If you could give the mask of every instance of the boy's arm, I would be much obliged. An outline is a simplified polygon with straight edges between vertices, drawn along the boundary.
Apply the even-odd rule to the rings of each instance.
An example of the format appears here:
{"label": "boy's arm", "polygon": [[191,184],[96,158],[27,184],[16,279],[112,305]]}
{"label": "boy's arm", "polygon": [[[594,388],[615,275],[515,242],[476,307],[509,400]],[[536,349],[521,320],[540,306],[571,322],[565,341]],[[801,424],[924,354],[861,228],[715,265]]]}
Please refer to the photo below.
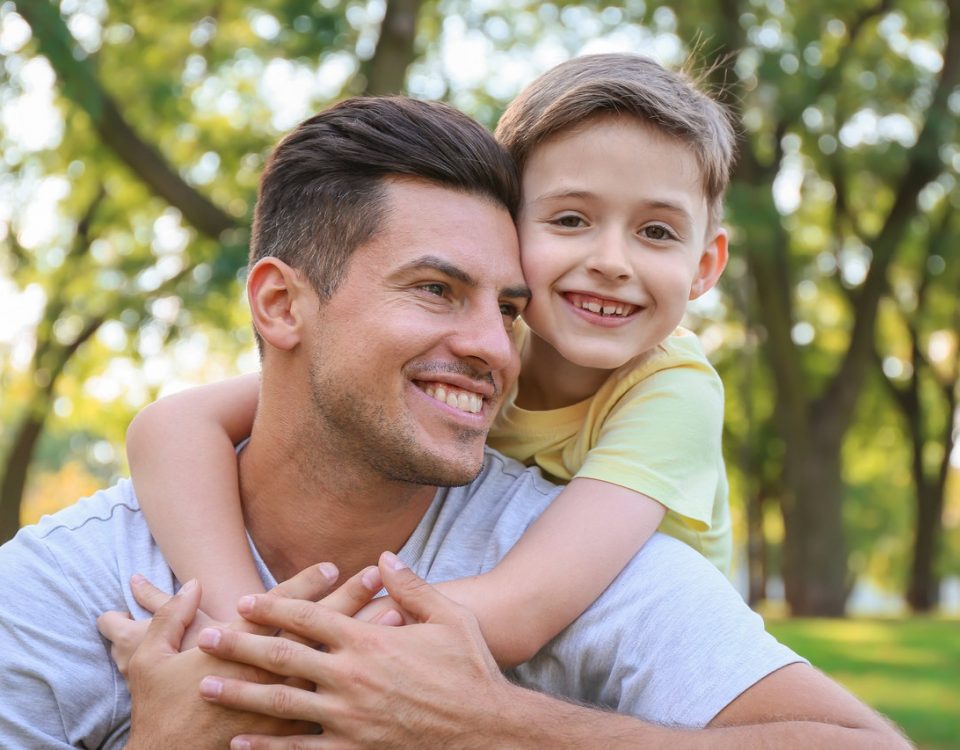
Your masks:
{"label": "boy's arm", "polygon": [[[588,607],[604,590],[655,531],[665,514],[664,506],[643,494],[599,480],[574,478],[493,570],[483,575],[442,583],[437,586],[445,595],[470,609],[477,617],[486,642],[501,667],[514,666],[528,660]],[[552,561],[563,558],[565,565],[559,569]]]}
{"label": "boy's arm", "polygon": [[203,607],[213,618],[228,621],[236,617],[235,604],[241,595],[264,590],[248,547],[239,497],[235,444],[250,434],[257,405],[260,376],[252,374],[178,393],[149,405],[136,416],[127,431],[127,449],[133,484],[151,531],[179,581],[199,578],[204,584]]}

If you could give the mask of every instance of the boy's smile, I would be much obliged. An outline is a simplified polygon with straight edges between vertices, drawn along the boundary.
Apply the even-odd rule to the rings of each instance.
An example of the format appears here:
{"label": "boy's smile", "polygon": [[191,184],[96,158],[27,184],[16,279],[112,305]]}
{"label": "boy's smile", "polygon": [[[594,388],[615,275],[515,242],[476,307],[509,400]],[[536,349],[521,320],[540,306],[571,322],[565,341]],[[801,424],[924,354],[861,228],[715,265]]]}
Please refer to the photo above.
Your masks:
{"label": "boy's smile", "polygon": [[[690,147],[633,118],[602,115],[573,131],[563,132],[535,148],[522,175],[524,200],[519,226],[523,271],[534,297],[522,316],[535,334],[536,346],[548,345],[560,357],[550,357],[556,377],[586,378],[584,398],[596,387],[596,371],[609,371],[656,347],[679,325],[689,301],[711,288],[726,261],[726,236],[722,229],[708,227],[709,217],[698,160]],[[534,357],[523,365],[537,367]]]}

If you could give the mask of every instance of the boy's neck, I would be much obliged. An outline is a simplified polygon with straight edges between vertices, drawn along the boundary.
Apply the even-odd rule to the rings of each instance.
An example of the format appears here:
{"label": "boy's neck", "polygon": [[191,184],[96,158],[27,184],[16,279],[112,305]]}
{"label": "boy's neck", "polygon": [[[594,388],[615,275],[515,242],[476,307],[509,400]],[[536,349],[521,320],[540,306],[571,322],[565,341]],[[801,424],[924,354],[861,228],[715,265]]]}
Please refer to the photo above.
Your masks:
{"label": "boy's neck", "polygon": [[531,330],[522,354],[522,364],[516,401],[518,407],[533,411],[542,411],[566,407],[588,399],[595,394],[611,374],[610,370],[590,368],[577,365],[564,358],[556,349]]}

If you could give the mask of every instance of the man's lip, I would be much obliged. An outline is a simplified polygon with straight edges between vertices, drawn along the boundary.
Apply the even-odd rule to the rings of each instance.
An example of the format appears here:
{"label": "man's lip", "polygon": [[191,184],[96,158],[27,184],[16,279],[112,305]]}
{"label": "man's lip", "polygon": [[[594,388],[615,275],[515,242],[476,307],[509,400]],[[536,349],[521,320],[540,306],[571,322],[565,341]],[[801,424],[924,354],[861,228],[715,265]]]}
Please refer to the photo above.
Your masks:
{"label": "man's lip", "polygon": [[471,392],[481,396],[486,401],[493,398],[498,394],[499,390],[493,383],[473,380],[465,376],[460,376],[453,373],[422,373],[411,378],[418,386],[422,390],[427,383],[434,383],[451,386],[458,389]]}

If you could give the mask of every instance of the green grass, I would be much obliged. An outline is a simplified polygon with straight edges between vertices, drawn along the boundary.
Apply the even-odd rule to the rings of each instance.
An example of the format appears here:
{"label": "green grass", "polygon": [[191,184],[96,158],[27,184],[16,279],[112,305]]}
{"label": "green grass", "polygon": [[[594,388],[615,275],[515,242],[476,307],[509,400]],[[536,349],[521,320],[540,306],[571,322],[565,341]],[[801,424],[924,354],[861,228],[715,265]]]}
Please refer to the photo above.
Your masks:
{"label": "green grass", "polygon": [[768,628],[775,636],[846,687],[867,703],[896,722],[921,750],[960,750],[960,620],[916,618],[891,620],[876,619],[824,620],[815,619],[767,620]]}

